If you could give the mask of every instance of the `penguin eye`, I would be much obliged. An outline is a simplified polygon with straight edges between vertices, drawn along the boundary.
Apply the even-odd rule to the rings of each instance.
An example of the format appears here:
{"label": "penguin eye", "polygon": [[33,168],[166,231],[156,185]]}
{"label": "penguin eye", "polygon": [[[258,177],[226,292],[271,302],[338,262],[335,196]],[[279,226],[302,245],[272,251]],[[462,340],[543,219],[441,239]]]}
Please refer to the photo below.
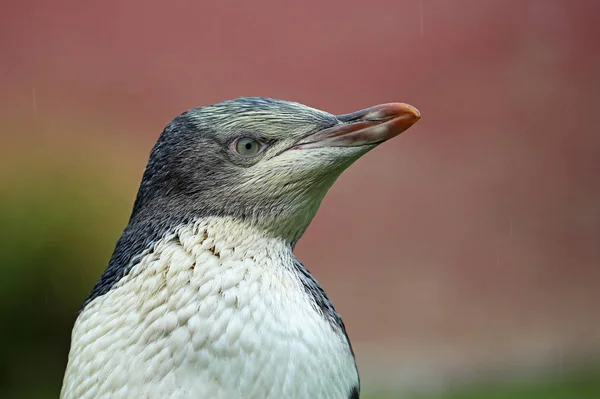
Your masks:
{"label": "penguin eye", "polygon": [[253,157],[259,154],[263,150],[263,145],[258,141],[252,138],[248,137],[242,137],[237,140],[234,145],[235,152],[239,155],[243,157]]}

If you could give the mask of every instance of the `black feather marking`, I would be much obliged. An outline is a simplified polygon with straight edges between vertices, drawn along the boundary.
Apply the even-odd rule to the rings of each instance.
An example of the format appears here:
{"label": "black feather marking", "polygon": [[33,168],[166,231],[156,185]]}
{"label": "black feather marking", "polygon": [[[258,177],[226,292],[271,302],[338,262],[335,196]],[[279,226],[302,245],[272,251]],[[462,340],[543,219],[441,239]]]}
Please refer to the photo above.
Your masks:
{"label": "black feather marking", "polygon": [[96,298],[109,292],[113,286],[130,272],[133,267],[139,263],[142,257],[151,254],[155,243],[165,236],[172,232],[181,223],[173,219],[173,221],[163,221],[143,223],[130,223],[127,227],[118,241],[115,250],[107,268],[86,299],[82,307],[82,309],[89,303]]}
{"label": "black feather marking", "polygon": [[295,270],[305,290],[305,291],[312,300],[316,308],[328,323],[335,329],[343,333],[348,343],[350,351],[354,357],[353,349],[346,331],[346,329],[342,319],[331,301],[327,296],[325,292],[309,271],[300,261],[296,259]]}

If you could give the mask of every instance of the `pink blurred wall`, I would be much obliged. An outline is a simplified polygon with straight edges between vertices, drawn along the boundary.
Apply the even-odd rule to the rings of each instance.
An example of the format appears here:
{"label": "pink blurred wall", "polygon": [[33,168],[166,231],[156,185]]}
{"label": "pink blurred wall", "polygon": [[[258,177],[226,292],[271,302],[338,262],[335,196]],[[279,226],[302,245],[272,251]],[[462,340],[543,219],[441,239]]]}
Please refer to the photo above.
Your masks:
{"label": "pink blurred wall", "polygon": [[[385,361],[400,367],[411,360],[434,356],[470,361],[538,355],[550,359],[563,353],[600,353],[600,166],[600,50],[600,1],[521,0],[322,1],[284,2],[117,1],[89,2],[66,0],[6,2],[0,15],[0,105],[0,117],[14,126],[28,126],[32,119],[60,119],[73,128],[74,152],[94,151],[86,139],[101,141],[97,126],[99,120],[114,144],[117,131],[137,136],[133,185],[139,178],[146,155],[165,123],[184,109],[239,96],[258,95],[295,100],[338,114],[389,101],[409,102],[420,109],[424,118],[403,136],[377,149],[348,170],[331,192],[298,249],[298,254],[324,285],[344,316],[360,357],[375,363]],[[32,146],[48,145],[64,136],[38,123],[38,129],[21,130]],[[129,163],[123,153],[98,162]],[[3,140],[15,133],[3,131]]]}

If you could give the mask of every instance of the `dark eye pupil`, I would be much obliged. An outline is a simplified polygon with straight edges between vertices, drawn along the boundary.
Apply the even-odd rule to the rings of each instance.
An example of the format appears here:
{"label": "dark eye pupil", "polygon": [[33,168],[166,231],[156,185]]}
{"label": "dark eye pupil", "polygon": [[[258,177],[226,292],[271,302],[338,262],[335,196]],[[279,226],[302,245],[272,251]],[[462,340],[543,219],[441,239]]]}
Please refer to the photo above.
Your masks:
{"label": "dark eye pupil", "polygon": [[260,151],[261,147],[260,143],[252,138],[245,137],[238,140],[235,144],[234,150],[238,153],[237,154],[242,156],[249,157],[257,155]]}

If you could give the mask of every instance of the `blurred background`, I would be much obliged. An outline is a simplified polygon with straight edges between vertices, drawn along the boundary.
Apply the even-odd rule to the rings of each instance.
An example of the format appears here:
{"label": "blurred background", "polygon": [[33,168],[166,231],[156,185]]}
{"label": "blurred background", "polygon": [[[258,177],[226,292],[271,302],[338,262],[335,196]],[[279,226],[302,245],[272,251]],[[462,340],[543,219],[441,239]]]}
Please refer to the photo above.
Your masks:
{"label": "blurred background", "polygon": [[331,190],[296,253],[321,282],[343,316],[356,351],[365,398],[600,398],[600,50],[600,2],[593,0],[504,0],[254,1],[250,2],[105,0],[101,1],[2,1],[0,16],[0,236],[0,343],[0,398],[57,398],[70,343],[70,331],[80,305],[104,269],[128,217],[150,149],[167,122],[186,109],[241,96],[265,96],[297,101],[334,113],[347,113],[384,102],[407,102],[422,110],[422,120],[400,137],[376,149],[352,166]]}

